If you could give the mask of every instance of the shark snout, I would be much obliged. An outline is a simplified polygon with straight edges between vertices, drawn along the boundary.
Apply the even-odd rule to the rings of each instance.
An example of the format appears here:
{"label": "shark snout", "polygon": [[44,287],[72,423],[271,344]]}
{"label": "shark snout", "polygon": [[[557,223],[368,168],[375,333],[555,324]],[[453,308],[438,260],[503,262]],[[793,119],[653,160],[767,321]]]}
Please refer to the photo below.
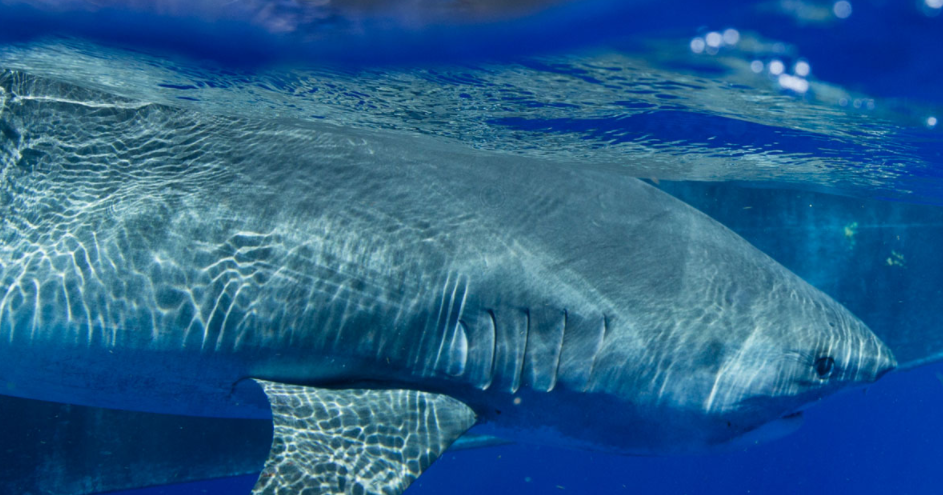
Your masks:
{"label": "shark snout", "polygon": [[866,382],[874,382],[895,369],[898,364],[896,359],[893,353],[888,346],[875,337],[873,343],[873,351],[863,358],[859,366],[858,375],[859,380]]}

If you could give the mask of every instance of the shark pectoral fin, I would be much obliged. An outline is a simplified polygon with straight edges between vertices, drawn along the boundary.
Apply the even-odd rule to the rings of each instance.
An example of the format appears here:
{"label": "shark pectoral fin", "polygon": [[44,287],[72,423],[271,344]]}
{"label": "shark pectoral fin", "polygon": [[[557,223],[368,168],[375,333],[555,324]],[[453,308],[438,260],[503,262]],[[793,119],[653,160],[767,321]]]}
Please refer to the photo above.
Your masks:
{"label": "shark pectoral fin", "polygon": [[467,405],[447,396],[409,390],[335,390],[289,385],[256,380],[263,388],[271,403],[274,425],[274,436],[269,457],[252,495],[283,495],[305,493],[330,494],[371,494],[394,495],[402,493],[424,470],[476,421],[476,415]]}

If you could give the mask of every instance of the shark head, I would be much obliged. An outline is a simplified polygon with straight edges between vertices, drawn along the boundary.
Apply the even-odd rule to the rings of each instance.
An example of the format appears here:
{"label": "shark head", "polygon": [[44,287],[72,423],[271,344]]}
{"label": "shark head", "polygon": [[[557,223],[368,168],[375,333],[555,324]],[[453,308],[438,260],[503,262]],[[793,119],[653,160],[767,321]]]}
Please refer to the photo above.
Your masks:
{"label": "shark head", "polygon": [[640,320],[611,321],[609,341],[595,361],[593,380],[586,391],[598,394],[581,400],[564,395],[566,404],[553,404],[552,411],[568,410],[573,421],[567,436],[588,441],[566,445],[625,454],[652,455],[720,451],[786,436],[802,424],[802,411],[824,398],[842,390],[870,385],[898,366],[891,350],[860,320],[840,304],[786,270],[777,268],[772,279],[740,278],[734,283],[720,282],[712,288],[689,292],[698,302],[717,294],[710,304],[678,304],[648,313],[651,332],[631,331]]}
{"label": "shark head", "polygon": [[813,289],[803,291],[792,291],[788,294],[771,294],[766,297],[776,299],[780,310],[770,314],[786,312],[793,316],[782,319],[780,323],[758,321],[746,338],[726,355],[703,402],[703,413],[721,422],[727,431],[712,440],[721,443],[745,435],[753,435],[762,428],[769,429],[768,423],[796,424],[803,409],[827,396],[844,389],[867,385],[874,382],[897,366],[893,353],[867,326],[838,303]]}
{"label": "shark head", "polygon": [[687,223],[686,227],[667,231],[657,251],[670,259],[670,263],[644,267],[658,274],[636,284],[627,268],[621,282],[630,290],[611,288],[612,299],[629,301],[615,316],[612,330],[594,368],[595,387],[621,401],[612,414],[622,416],[624,425],[608,424],[609,432],[619,428],[626,433],[619,438],[629,453],[698,452],[717,449],[748,437],[774,437],[795,429],[805,408],[841,390],[868,385],[897,367],[892,351],[859,319],[846,308],[723,227],[682,211],[675,220]]}
{"label": "shark head", "polygon": [[682,381],[686,410],[701,417],[707,427],[703,439],[709,448],[749,438],[751,442],[780,436],[800,425],[802,410],[827,396],[842,390],[871,384],[898,366],[893,353],[865,324],[833,299],[805,283],[775,285],[765,292],[754,294],[740,301],[742,307],[728,307],[727,325],[705,330],[704,335],[712,335],[716,339],[724,332],[738,337],[725,339],[722,346],[709,338],[699,352],[711,359],[693,360],[689,382]]}

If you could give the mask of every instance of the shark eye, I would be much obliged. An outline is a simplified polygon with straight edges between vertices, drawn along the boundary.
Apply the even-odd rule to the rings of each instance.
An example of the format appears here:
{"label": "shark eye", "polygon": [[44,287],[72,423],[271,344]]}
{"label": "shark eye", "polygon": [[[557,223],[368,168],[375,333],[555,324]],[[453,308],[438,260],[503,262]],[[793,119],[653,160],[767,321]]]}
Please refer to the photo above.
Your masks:
{"label": "shark eye", "polygon": [[824,356],[816,359],[813,365],[816,373],[820,379],[825,379],[829,377],[833,372],[835,368],[835,362],[833,358],[828,356]]}

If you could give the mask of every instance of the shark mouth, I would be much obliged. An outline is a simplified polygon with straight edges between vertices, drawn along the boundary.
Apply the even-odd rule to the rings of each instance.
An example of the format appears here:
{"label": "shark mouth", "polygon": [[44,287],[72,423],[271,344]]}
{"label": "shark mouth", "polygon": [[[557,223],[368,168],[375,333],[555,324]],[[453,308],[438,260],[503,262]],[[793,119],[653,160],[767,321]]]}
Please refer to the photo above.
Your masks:
{"label": "shark mouth", "polygon": [[777,419],[764,424],[741,435],[727,442],[724,446],[725,449],[737,449],[750,447],[761,444],[780,439],[798,430],[801,426],[804,420],[802,411],[795,411],[782,416]]}

